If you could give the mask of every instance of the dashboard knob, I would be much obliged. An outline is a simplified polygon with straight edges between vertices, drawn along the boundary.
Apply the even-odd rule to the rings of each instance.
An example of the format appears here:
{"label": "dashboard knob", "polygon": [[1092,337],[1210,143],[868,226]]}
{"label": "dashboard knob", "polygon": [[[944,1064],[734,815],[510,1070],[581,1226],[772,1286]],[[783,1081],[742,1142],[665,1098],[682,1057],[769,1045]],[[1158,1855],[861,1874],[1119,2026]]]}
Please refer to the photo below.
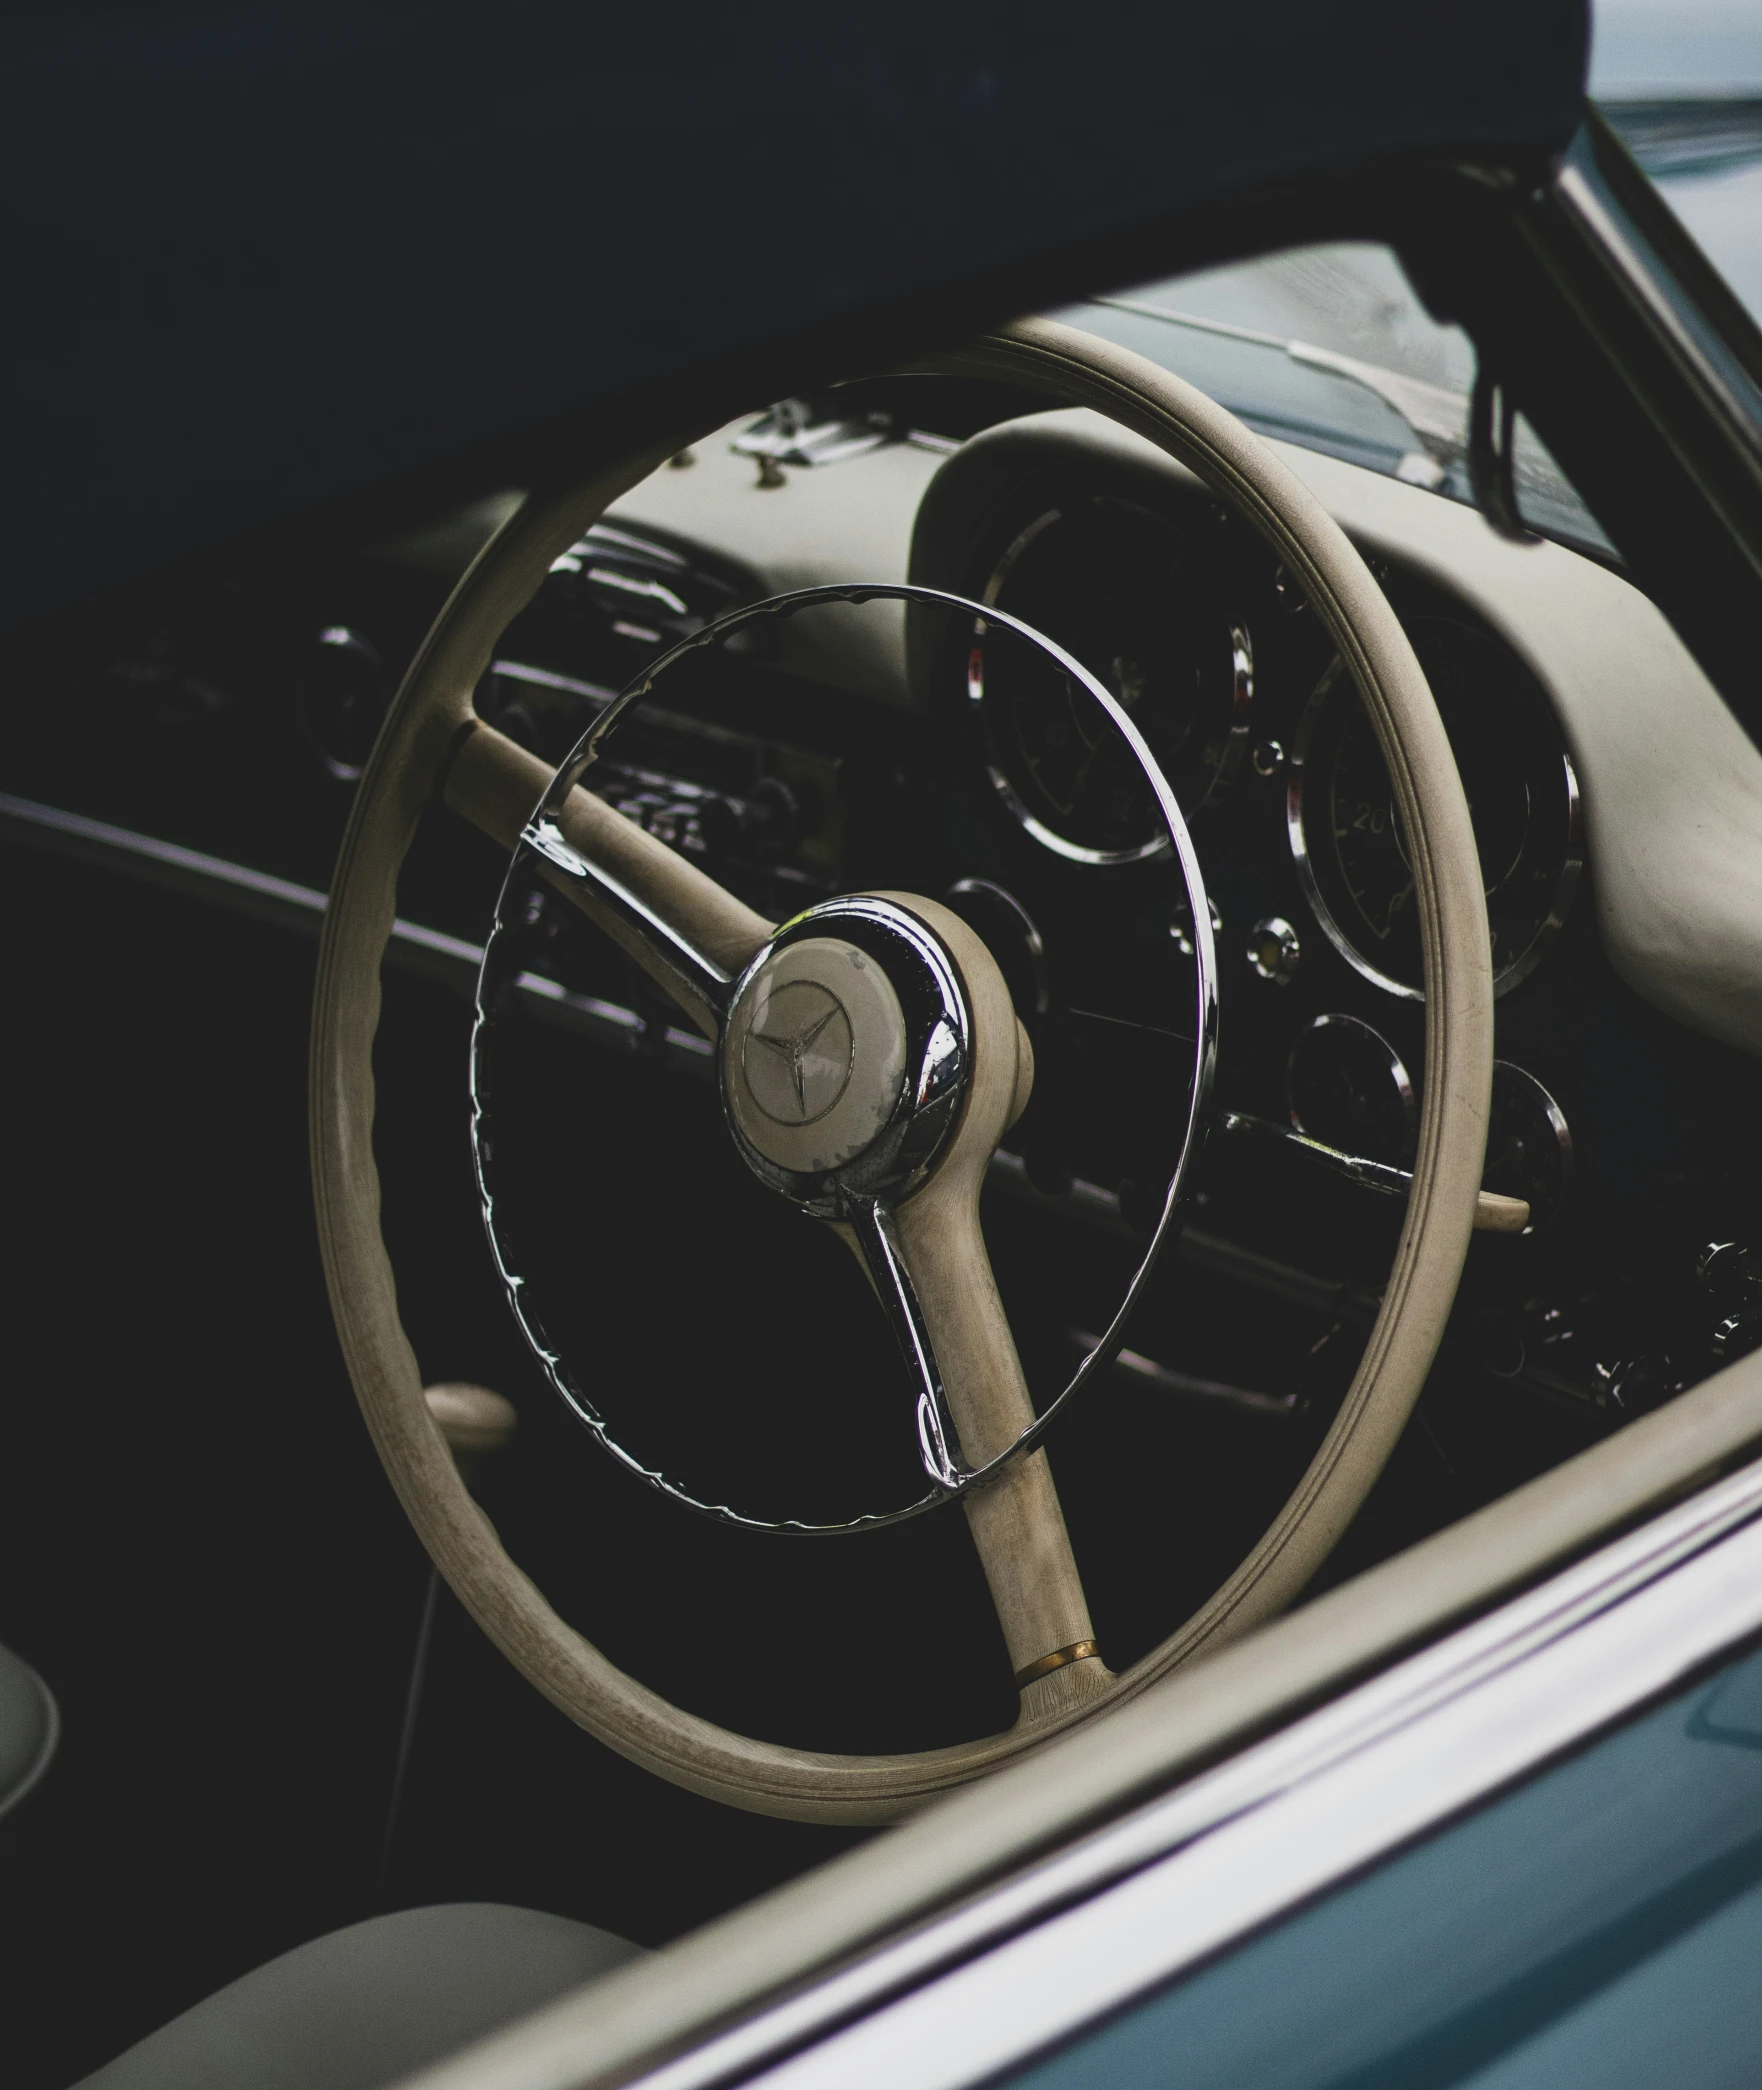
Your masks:
{"label": "dashboard knob", "polygon": [[1762,1259],[1751,1244],[1737,1240],[1712,1241],[1703,1246],[1696,1259],[1696,1272],[1702,1287],[1716,1307],[1734,1310],[1746,1304],[1762,1292]]}
{"label": "dashboard knob", "polygon": [[802,796],[796,787],[777,776],[766,776],[759,781],[747,802],[745,821],[747,831],[771,850],[780,851],[793,847],[802,837],[808,824]]}
{"label": "dashboard knob", "polygon": [[1678,1379],[1667,1358],[1657,1354],[1641,1352],[1610,1365],[1597,1364],[1596,1371],[1607,1404],[1625,1415],[1643,1414],[1658,1406],[1678,1390]]}
{"label": "dashboard knob", "polygon": [[1762,1344],[1762,1305],[1753,1305],[1726,1316],[1715,1329],[1711,1341],[1712,1356],[1722,1363],[1728,1363],[1747,1355]]}
{"label": "dashboard knob", "polygon": [[1296,931],[1289,922],[1279,917],[1268,917],[1257,922],[1251,930],[1246,953],[1249,964],[1262,979],[1281,985],[1288,984],[1295,977],[1301,958],[1301,944]]}
{"label": "dashboard knob", "polygon": [[745,798],[713,797],[702,802],[699,817],[704,840],[712,853],[721,856],[781,855],[793,848],[812,827],[811,809],[804,805],[803,794],[782,778],[769,776],[761,778]]}

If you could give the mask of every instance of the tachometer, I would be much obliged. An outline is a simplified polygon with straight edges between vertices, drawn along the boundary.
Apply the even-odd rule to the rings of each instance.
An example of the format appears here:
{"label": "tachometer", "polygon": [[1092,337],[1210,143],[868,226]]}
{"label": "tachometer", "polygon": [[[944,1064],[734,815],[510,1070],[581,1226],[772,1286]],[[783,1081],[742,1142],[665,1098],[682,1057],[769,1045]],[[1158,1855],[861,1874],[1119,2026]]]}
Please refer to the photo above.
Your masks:
{"label": "tachometer", "polygon": [[[1252,651],[1247,631],[1219,607],[1217,578],[1186,536],[1168,521],[1120,500],[1093,499],[1040,513],[1007,547],[989,577],[982,599],[1023,618],[1063,646],[1105,683],[1140,730],[1187,811],[1228,783],[1246,744],[1252,700]],[[1124,740],[1093,700],[1038,650],[1004,644],[981,624],[972,634],[966,666],[968,697],[982,710],[992,782],[1022,826],[1059,854],[1078,862],[1119,863],[1160,854],[1168,847],[1150,788]]]}
{"label": "tachometer", "polygon": [[[1488,908],[1495,991],[1503,993],[1529,974],[1565,917],[1582,866],[1576,779],[1540,687],[1512,652],[1488,635],[1443,618],[1414,619],[1407,628],[1437,700],[1456,757],[1473,820]],[[1423,977],[1412,871],[1386,768],[1367,714],[1337,656],[1311,696],[1293,744],[1288,799],[1289,838],[1305,890],[1320,926],[1356,970],[1397,995],[1421,998]]]}

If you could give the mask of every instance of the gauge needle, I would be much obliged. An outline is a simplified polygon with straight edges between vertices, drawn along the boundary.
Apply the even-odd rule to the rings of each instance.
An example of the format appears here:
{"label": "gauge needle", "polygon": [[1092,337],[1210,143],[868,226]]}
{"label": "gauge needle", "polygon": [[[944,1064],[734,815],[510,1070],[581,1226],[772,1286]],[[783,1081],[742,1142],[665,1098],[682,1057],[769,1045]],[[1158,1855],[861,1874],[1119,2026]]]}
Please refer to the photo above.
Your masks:
{"label": "gauge needle", "polygon": [[1102,1023],[1189,1045],[1195,1041],[1186,1033],[1125,1018],[1073,1007],[1065,1012],[1067,1017]]}

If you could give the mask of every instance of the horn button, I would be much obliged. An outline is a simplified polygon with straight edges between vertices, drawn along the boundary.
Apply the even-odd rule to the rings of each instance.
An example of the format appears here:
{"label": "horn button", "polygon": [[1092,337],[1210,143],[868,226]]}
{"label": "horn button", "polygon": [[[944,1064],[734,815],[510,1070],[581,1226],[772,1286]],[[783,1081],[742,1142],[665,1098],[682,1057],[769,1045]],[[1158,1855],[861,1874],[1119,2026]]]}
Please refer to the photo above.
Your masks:
{"label": "horn button", "polygon": [[836,1210],[842,1196],[900,1189],[929,1161],[956,1115],[970,1057],[970,1023],[954,962],[924,923],[887,899],[861,897],[827,903],[790,923],[752,964],[736,987],[722,1039],[721,1083],[728,1120],[747,1162],[771,1185],[816,1210]]}

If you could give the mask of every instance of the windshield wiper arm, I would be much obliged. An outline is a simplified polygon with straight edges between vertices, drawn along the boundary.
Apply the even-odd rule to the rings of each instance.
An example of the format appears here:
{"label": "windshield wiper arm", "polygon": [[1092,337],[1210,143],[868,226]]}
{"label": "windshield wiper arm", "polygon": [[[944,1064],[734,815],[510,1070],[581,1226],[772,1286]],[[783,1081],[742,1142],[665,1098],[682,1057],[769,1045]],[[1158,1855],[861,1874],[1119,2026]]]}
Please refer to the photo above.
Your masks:
{"label": "windshield wiper arm", "polygon": [[1103,307],[1278,351],[1295,363],[1340,377],[1374,394],[1402,420],[1418,443],[1423,457],[1438,469],[1436,484],[1465,461],[1470,401],[1468,395],[1316,345],[1134,299],[1098,295],[1087,302]]}

